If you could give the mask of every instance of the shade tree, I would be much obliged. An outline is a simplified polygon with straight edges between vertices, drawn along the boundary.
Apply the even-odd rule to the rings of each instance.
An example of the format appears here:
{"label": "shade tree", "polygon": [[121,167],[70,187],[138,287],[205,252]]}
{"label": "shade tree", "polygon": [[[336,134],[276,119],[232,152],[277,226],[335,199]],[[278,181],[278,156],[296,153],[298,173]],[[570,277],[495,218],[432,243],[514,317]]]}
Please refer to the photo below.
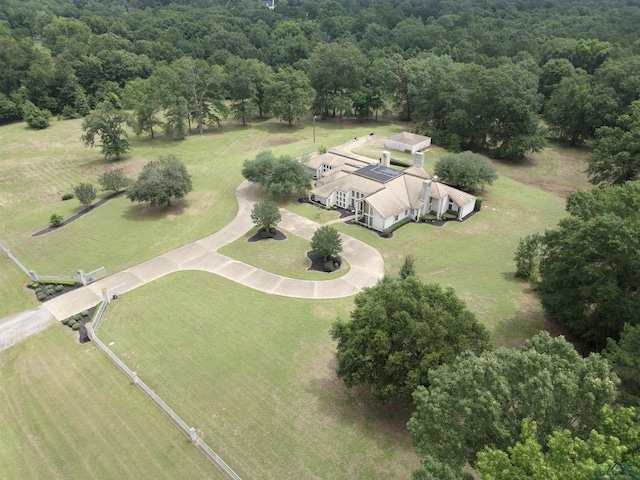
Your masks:
{"label": "shade tree", "polygon": [[117,192],[131,184],[131,180],[125,176],[123,168],[116,168],[102,174],[98,177],[98,181],[100,185],[102,190]]}
{"label": "shade tree", "polygon": [[86,146],[92,147],[96,145],[96,137],[99,139],[97,144],[101,147],[102,154],[108,159],[118,159],[130,149],[127,132],[124,127],[131,122],[130,116],[125,112],[116,108],[111,102],[102,102],[96,106],[96,109],[85,118],[82,124],[82,128],[84,132],[81,138]]}
{"label": "shade tree", "polygon": [[193,188],[190,174],[187,171],[186,167],[179,157],[173,154],[160,156],[158,161],[153,161],[149,162],[144,166],[137,179],[127,190],[127,197],[133,202],[148,202],[154,206],[165,205],[170,207],[172,198],[180,199],[186,196]]}
{"label": "shade tree", "polygon": [[337,259],[339,254],[342,250],[343,246],[342,239],[338,231],[334,228],[328,225],[326,225],[318,228],[314,233],[311,240],[311,247],[314,254],[325,261]]}
{"label": "shade tree", "polygon": [[477,454],[487,447],[504,450],[516,443],[520,437],[522,421],[526,419],[537,422],[536,439],[542,444],[555,430],[567,430],[581,439],[587,439],[591,430],[599,426],[599,411],[616,400],[619,381],[606,360],[596,353],[584,358],[563,337],[551,338],[547,332],[540,332],[518,348],[502,348],[477,354],[470,352],[462,353],[451,363],[430,371],[427,386],[419,386],[413,394],[416,411],[407,424],[418,456],[460,468],[467,462],[474,466]]}
{"label": "shade tree", "polygon": [[369,387],[374,398],[382,403],[392,402],[401,397],[409,397],[418,386],[429,384],[429,372],[444,364],[451,364],[459,354],[468,350],[478,354],[491,348],[488,332],[451,288],[443,288],[436,284],[425,284],[412,274],[400,279],[388,278],[374,286],[366,288],[355,297],[355,307],[348,320],[339,320],[333,324],[331,331],[332,338],[337,342],[337,375],[349,387],[360,386]]}
{"label": "shade tree", "polygon": [[473,193],[477,190],[482,190],[485,185],[490,185],[498,178],[497,167],[485,156],[468,151],[464,152],[451,154],[446,155],[437,161],[434,167],[434,173],[439,179],[448,184],[467,192]]}
{"label": "shade tree", "polygon": [[304,195],[310,186],[311,182],[311,178],[304,165],[300,162],[288,156],[275,157],[271,151],[265,151],[258,154],[254,160],[245,160],[242,171],[242,175],[248,180],[260,184],[264,189],[266,193],[275,197],[282,197],[293,194]]}
{"label": "shade tree", "polygon": [[310,106],[315,94],[306,74],[300,70],[295,70],[291,67],[284,67],[275,74],[272,81],[267,87],[266,94],[268,109],[279,119],[286,122],[290,125],[297,120],[309,112]]}

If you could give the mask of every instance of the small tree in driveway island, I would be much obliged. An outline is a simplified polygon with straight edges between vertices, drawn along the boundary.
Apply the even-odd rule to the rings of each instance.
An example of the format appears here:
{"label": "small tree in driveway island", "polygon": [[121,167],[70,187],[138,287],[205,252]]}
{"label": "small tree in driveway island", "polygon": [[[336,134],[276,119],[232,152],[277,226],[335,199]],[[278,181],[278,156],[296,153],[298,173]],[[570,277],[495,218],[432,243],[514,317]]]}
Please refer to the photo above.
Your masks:
{"label": "small tree in driveway island", "polygon": [[152,205],[165,205],[169,206],[172,197],[178,199],[182,198],[192,190],[191,176],[187,171],[185,165],[177,156],[170,154],[171,155],[161,156],[158,161],[151,161],[144,166],[136,182],[131,185],[128,189],[127,198],[134,202],[148,202]]}
{"label": "small tree in driveway island", "polygon": [[341,260],[339,254],[342,250],[342,240],[337,230],[330,226],[321,226],[314,234],[311,241],[312,252],[318,257],[324,259],[324,267],[325,271],[332,271],[339,267],[341,263]]}
{"label": "small tree in driveway island", "polygon": [[255,204],[252,210],[251,217],[254,224],[260,228],[264,228],[264,236],[269,237],[273,237],[277,223],[282,219],[277,205],[274,201],[266,200]]}

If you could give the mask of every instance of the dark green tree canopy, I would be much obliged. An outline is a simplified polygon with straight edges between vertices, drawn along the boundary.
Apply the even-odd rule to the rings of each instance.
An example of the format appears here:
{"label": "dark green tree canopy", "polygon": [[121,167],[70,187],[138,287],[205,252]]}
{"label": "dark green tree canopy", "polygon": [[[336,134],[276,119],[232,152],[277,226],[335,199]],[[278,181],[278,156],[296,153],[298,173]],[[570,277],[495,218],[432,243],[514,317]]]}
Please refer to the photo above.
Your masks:
{"label": "dark green tree canopy", "polygon": [[596,185],[607,184],[619,185],[627,181],[640,179],[640,100],[632,103],[629,109],[629,113],[619,116],[616,127],[603,126],[597,130],[596,135],[598,143],[593,153],[588,159],[588,166],[587,170],[591,183]]}
{"label": "dark green tree canopy", "polygon": [[618,341],[609,338],[606,348],[602,353],[605,358],[611,363],[615,372],[621,380],[621,396],[620,401],[628,405],[640,408],[640,354],[640,324],[636,325],[625,324],[622,332]]}
{"label": "dark green tree canopy", "polygon": [[602,407],[615,401],[619,381],[606,360],[595,354],[583,359],[563,337],[553,338],[543,331],[518,348],[503,348],[477,355],[468,351],[457,357],[453,363],[429,371],[428,387],[418,387],[414,394],[416,411],[407,425],[419,456],[433,456],[436,460],[460,467],[466,462],[475,463],[476,454],[488,447],[505,450],[518,440],[524,418],[537,422],[537,439],[542,443],[555,430],[564,429],[581,438],[587,438],[591,430],[599,425],[599,413]]}
{"label": "dark green tree canopy", "polygon": [[311,178],[304,165],[288,156],[282,156],[277,158],[269,151],[264,151],[257,155],[254,160],[245,160],[243,166],[242,175],[248,180],[260,184],[268,194],[277,197],[283,197],[294,193],[303,196],[310,186],[311,182]]}
{"label": "dark green tree canopy", "polygon": [[251,214],[251,218],[254,224],[260,228],[264,228],[267,233],[272,233],[281,219],[281,215],[277,205],[275,202],[268,200],[264,200],[264,201],[256,203],[253,207]]}
{"label": "dark green tree canopy", "polygon": [[474,193],[477,189],[482,190],[485,185],[490,185],[498,178],[497,167],[485,156],[466,151],[461,153],[447,155],[441,158],[435,165],[434,172],[443,182],[456,187],[467,192]]}
{"label": "dark green tree canopy", "polygon": [[160,156],[158,161],[151,161],[144,166],[136,181],[127,189],[127,198],[134,202],[148,202],[152,205],[165,205],[169,206],[172,198],[180,199],[187,195],[192,189],[192,183],[190,174],[188,173],[184,164],[177,156],[171,154],[164,156]]}
{"label": "dark green tree canopy", "polygon": [[586,192],[574,192],[567,197],[567,210],[571,216],[560,221],[558,227],[545,233],[541,240],[540,276],[539,289],[542,304],[549,318],[553,321],[568,328],[570,332],[597,349],[603,349],[608,337],[618,339],[625,323],[640,324],[640,236],[640,182],[636,181],[617,186],[610,186]]}
{"label": "dark green tree canopy", "polygon": [[424,284],[413,275],[403,279],[389,279],[363,291],[355,297],[355,307],[348,321],[338,320],[333,326],[331,332],[332,338],[337,341],[338,376],[349,386],[371,386],[374,398],[383,403],[392,402],[402,396],[409,396],[420,385],[428,385],[428,373],[436,367],[453,362],[458,354],[468,350],[478,353],[490,348],[489,335],[486,329],[467,308],[451,288],[444,289],[436,284]]}
{"label": "dark green tree canopy", "polygon": [[338,231],[331,226],[326,225],[317,229],[312,238],[311,245],[312,250],[316,256],[325,260],[326,261],[333,258],[336,258],[342,250],[342,239]]}
{"label": "dark green tree canopy", "polygon": [[308,113],[315,93],[305,73],[290,67],[286,67],[277,72],[274,76],[272,81],[267,88],[267,100],[270,111],[279,119],[286,122],[290,125],[296,120]]}

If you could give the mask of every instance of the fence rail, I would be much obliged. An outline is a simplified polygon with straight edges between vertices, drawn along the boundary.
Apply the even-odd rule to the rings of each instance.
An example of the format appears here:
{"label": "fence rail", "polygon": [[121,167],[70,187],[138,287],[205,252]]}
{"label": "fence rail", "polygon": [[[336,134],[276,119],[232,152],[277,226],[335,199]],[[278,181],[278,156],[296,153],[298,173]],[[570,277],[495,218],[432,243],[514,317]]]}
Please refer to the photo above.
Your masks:
{"label": "fence rail", "polygon": [[1,242],[0,244],[0,248],[8,257],[10,259],[30,278],[32,278],[32,277],[28,269],[13,255],[9,249],[5,247]]}
{"label": "fence rail", "polygon": [[55,282],[60,281],[65,282],[70,281],[77,282],[78,279],[77,276],[59,275],[37,275],[36,273],[37,281],[42,282]]}
{"label": "fence rail", "polygon": [[103,290],[105,298],[94,314],[91,322],[87,330],[88,336],[131,380],[136,385],[170,417],[190,439],[194,445],[198,447],[206,456],[220,467],[228,476],[234,480],[242,480],[240,476],[197,434],[195,428],[189,426],[176,412],[171,409],[166,402],[138,377],[138,374],[130,369],[114,352],[97,337],[96,331],[102,316],[109,302],[109,297],[107,292]]}
{"label": "fence rail", "polygon": [[98,280],[103,278],[106,277],[106,271],[104,267],[100,267],[100,268],[86,274],[86,278],[88,279],[89,283],[91,283]]}

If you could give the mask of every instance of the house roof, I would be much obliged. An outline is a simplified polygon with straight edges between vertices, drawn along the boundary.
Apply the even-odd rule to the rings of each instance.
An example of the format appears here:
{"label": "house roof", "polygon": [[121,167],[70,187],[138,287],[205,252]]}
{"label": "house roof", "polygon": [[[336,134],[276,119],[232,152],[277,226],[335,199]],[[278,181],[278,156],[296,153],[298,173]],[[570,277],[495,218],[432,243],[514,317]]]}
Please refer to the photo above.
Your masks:
{"label": "house roof", "polygon": [[376,162],[372,159],[369,159],[369,161],[365,161],[364,159],[356,157],[349,157],[333,151],[329,151],[329,152],[313,157],[306,162],[306,166],[314,171],[315,171],[323,165],[331,166],[333,169],[345,166],[351,167],[351,169],[356,169]]}
{"label": "house roof", "polygon": [[448,196],[458,207],[463,206],[473,201],[475,201],[476,197],[472,195],[440,182],[432,182],[431,189],[431,196],[434,198],[440,199]]}
{"label": "house roof", "polygon": [[[420,135],[407,132],[403,132],[388,138],[387,141],[394,142],[398,142],[403,143],[409,145],[414,145],[430,140],[430,137]],[[387,143],[385,140],[385,144]]]}

